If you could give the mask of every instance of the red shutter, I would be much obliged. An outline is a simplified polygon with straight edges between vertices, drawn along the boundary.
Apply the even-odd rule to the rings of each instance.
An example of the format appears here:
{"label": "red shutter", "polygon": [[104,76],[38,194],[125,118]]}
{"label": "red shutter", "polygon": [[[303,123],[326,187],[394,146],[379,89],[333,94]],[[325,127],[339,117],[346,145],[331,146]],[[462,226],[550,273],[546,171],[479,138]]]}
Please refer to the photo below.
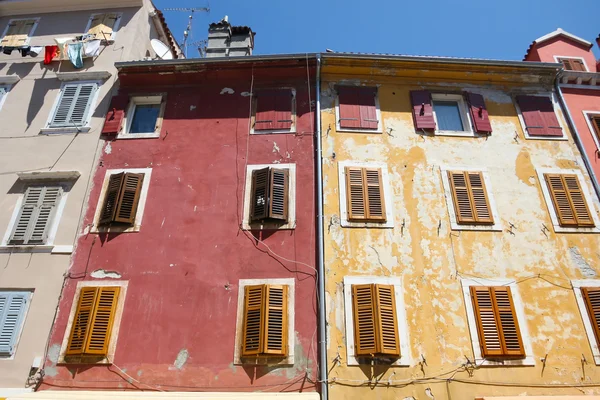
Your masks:
{"label": "red shutter", "polygon": [[413,118],[416,131],[417,130],[434,130],[436,126],[433,114],[432,98],[429,91],[421,90],[416,91],[411,91],[410,93],[412,105]]}
{"label": "red shutter", "polygon": [[368,129],[370,130],[378,128],[378,123],[375,98],[376,100],[377,89],[370,87],[357,87],[343,86],[338,88],[339,113],[340,128]]}
{"label": "red shutter", "polygon": [[492,129],[485,103],[484,99],[482,95],[468,92],[465,92],[465,96],[467,100],[469,107],[471,118],[473,122],[476,133],[491,133]]}
{"label": "red shutter", "polygon": [[256,107],[254,131],[267,130],[289,130],[292,125],[292,94],[290,89],[279,89],[277,90],[270,90],[258,91],[256,99]]}
{"label": "red shutter", "polygon": [[120,131],[125,114],[125,109],[128,105],[129,97],[126,95],[117,95],[112,98],[111,104],[106,116],[104,125],[101,134],[116,134]]}
{"label": "red shutter", "polygon": [[521,110],[528,134],[531,136],[552,137],[562,137],[563,133],[555,113],[553,103],[550,97],[542,96],[526,96],[522,95],[517,97],[517,101]]}

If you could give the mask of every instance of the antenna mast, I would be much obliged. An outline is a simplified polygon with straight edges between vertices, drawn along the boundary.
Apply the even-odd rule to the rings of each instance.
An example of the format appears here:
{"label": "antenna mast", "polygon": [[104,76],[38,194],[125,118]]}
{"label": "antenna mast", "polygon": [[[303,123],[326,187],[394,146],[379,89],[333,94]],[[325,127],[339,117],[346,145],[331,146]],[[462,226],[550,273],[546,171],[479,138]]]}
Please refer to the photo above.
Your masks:
{"label": "antenna mast", "polygon": [[188,54],[187,50],[188,44],[188,37],[191,33],[192,29],[192,23],[194,12],[208,12],[211,10],[207,7],[202,7],[198,8],[166,8],[162,11],[181,11],[190,13],[187,26],[184,31],[183,40],[182,48],[183,47],[185,57],[187,58]]}

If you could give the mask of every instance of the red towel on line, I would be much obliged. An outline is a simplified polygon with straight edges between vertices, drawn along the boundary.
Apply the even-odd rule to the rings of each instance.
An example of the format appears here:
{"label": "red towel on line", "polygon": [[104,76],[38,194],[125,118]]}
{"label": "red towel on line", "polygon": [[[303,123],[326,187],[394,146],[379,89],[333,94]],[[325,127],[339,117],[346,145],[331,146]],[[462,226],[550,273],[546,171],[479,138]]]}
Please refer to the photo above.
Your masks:
{"label": "red towel on line", "polygon": [[59,50],[57,45],[51,45],[45,47],[45,51],[44,62],[45,65],[50,64],[54,58],[58,55],[58,50]]}

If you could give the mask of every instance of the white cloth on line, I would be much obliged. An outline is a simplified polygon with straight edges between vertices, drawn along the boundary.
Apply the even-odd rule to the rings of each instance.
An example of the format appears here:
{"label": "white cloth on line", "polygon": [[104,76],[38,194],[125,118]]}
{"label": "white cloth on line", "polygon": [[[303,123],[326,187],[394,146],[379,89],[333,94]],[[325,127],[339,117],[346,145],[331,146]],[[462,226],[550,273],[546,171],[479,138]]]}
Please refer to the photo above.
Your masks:
{"label": "white cloth on line", "polygon": [[100,52],[100,48],[101,40],[91,40],[93,41],[84,42],[84,57],[94,57],[98,56]]}

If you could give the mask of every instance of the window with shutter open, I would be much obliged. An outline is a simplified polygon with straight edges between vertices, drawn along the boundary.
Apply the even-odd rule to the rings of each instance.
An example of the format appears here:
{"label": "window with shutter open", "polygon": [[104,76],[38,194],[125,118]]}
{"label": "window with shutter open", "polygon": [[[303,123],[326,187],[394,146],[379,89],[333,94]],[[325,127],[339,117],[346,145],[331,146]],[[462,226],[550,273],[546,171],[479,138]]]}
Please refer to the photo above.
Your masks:
{"label": "window with shutter open", "polygon": [[595,226],[591,213],[577,175],[573,174],[544,174],[544,176],[548,189],[560,226],[569,227],[591,227]]}
{"label": "window with shutter open", "polygon": [[346,183],[346,191],[348,220],[353,221],[365,221],[386,222],[385,200],[384,196],[382,174],[381,168],[357,167],[345,167]]}
{"label": "window with shutter open", "polygon": [[377,97],[377,88],[371,87],[349,86],[341,86],[337,88],[338,93],[339,111],[338,119],[340,128],[360,129],[371,130],[377,130],[379,126],[379,122],[377,114],[376,95]]}
{"label": "window with shutter open", "polygon": [[563,137],[563,132],[555,112],[553,102],[550,96],[532,96],[520,95],[516,97],[525,125],[525,128],[529,136],[538,137]]}
{"label": "window with shutter open", "polygon": [[91,112],[92,102],[97,89],[97,83],[76,83],[64,85],[60,94],[59,99],[49,124],[49,128],[64,127],[82,127],[87,125]]}
{"label": "window with shutter open", "polygon": [[242,350],[242,357],[272,356],[277,357],[285,357],[288,353],[288,285],[250,285],[245,287],[243,323]]}
{"label": "window with shutter open", "polygon": [[107,356],[109,343],[115,317],[120,289],[119,287],[81,287],[80,292],[79,299],[76,311],[72,325],[66,352],[67,356],[87,355],[94,356]]}
{"label": "window with shutter open", "polygon": [[381,356],[400,357],[400,348],[398,334],[398,326],[396,312],[394,285],[372,284],[352,285],[352,296],[354,323],[355,356],[366,357]]}
{"label": "window with shutter open", "polygon": [[592,116],[591,119],[592,126],[598,142],[600,142],[600,116]]}
{"label": "window with shutter open", "polygon": [[289,169],[267,167],[252,171],[250,219],[252,223],[264,220],[272,220],[284,222],[288,220],[289,196]]}
{"label": "window with shutter open", "polygon": [[25,313],[30,293],[26,292],[0,292],[0,357],[9,357],[13,355]]}
{"label": "window with shutter open", "polygon": [[34,18],[29,20],[14,20],[10,21],[5,35],[0,42],[0,47],[19,47],[27,45],[29,40],[29,36],[31,32],[37,21]]}
{"label": "window with shutter open", "polygon": [[477,327],[480,348],[483,358],[525,358],[525,353],[510,288],[506,286],[489,287],[471,286],[470,290]]}
{"label": "window with shutter open", "polygon": [[131,225],[135,224],[135,220],[144,177],[144,174],[132,173],[119,173],[110,175],[100,215],[99,224],[104,225],[114,223],[121,223]]}
{"label": "window with shutter open", "polygon": [[574,58],[559,58],[559,62],[563,64],[563,68],[566,70],[573,71],[583,71],[583,72],[587,71],[584,63],[582,60]]}
{"label": "window with shutter open", "polygon": [[112,39],[113,33],[117,20],[121,17],[116,13],[108,13],[104,14],[95,14],[90,17],[89,28],[87,33],[95,36],[95,39],[105,40],[108,41]]}
{"label": "window with shutter open", "polygon": [[591,325],[594,332],[595,339],[598,346],[600,349],[600,287],[582,287],[581,291],[586,307]]}
{"label": "window with shutter open", "polygon": [[270,90],[261,90],[257,92],[254,98],[255,110],[254,131],[289,131],[293,125],[293,92],[289,89],[274,89]]}
{"label": "window with shutter open", "polygon": [[8,244],[17,245],[37,245],[46,243],[48,236],[58,204],[62,196],[63,191],[60,186],[31,186],[27,188]]}
{"label": "window with shutter open", "polygon": [[488,195],[485,185],[484,177],[482,172],[462,171],[448,171],[448,178],[450,182],[451,191],[457,222],[459,224],[472,224],[493,225],[494,223]]}

